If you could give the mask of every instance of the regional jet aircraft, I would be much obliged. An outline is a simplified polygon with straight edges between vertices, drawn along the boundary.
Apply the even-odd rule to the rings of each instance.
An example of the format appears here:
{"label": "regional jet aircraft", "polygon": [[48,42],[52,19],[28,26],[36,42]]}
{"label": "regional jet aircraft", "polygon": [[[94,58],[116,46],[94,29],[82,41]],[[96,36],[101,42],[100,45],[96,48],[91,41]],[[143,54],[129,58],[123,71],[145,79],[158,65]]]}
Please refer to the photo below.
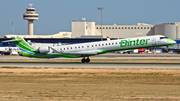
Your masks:
{"label": "regional jet aircraft", "polygon": [[84,58],[80,61],[83,63],[87,62],[86,63],[90,62],[90,61],[89,57],[92,56],[107,53],[107,52],[118,51],[133,49],[148,48],[152,47],[169,46],[169,45],[171,46],[175,44],[177,42],[173,40],[162,35],[156,35],[152,36],[139,37],[131,38],[127,38],[123,39],[111,40],[109,38],[105,41],[101,41],[91,42],[76,44],[65,45],[57,46],[54,47],[50,46],[40,47],[36,49],[34,48],[26,42],[23,38],[19,37],[15,38],[11,40],[5,41],[3,42],[15,42],[15,43],[19,48],[22,52],[21,55],[24,56],[38,58],[55,58],[60,57],[75,58],[82,57]]}
{"label": "regional jet aircraft", "polygon": [[20,51],[18,47],[9,47],[11,46],[7,47],[8,46],[4,47],[0,47],[0,54],[3,55],[11,55],[9,54],[15,55],[19,53],[17,52],[21,52]]}

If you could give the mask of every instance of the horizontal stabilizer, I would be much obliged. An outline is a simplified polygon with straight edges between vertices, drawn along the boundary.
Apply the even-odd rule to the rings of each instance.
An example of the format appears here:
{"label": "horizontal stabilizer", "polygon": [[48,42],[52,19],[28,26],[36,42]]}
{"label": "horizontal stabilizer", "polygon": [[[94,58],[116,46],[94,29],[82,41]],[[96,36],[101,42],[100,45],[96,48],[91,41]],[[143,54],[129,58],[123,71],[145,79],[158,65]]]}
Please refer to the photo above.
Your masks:
{"label": "horizontal stabilizer", "polygon": [[21,41],[21,39],[16,39],[18,40],[12,40],[2,41],[3,43],[6,42],[10,42]]}

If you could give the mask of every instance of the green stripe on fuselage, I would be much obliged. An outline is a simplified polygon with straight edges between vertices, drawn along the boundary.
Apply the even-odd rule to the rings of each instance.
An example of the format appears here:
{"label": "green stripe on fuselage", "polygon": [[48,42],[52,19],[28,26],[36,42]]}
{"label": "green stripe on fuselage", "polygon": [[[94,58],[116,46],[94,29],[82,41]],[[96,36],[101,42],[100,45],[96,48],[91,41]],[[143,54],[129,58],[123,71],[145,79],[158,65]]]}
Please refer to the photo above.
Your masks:
{"label": "green stripe on fuselage", "polygon": [[[73,58],[78,58],[78,56],[65,54],[44,54],[36,53],[36,55],[34,55],[24,52],[22,52],[22,55],[27,57],[40,58],[53,58],[60,57]],[[51,56],[53,57],[48,57]]]}
{"label": "green stripe on fuselage", "polygon": [[16,45],[26,50],[31,51],[35,51],[35,49],[24,41],[22,38],[19,37],[15,39],[12,40],[16,40],[17,39],[18,40],[22,40],[18,42],[15,42]]}
{"label": "green stripe on fuselage", "polygon": [[130,50],[135,49],[148,48],[156,47],[165,46],[169,46],[167,45],[155,45],[151,46],[145,46],[137,47],[129,48],[119,49],[111,50],[101,51],[97,54],[103,54],[109,52],[117,51]]}
{"label": "green stripe on fuselage", "polygon": [[35,52],[35,49],[33,50],[29,48],[28,48],[20,43],[19,42],[15,42],[16,45],[21,48],[25,50],[30,51],[30,52],[35,53],[34,50]]}
{"label": "green stripe on fuselage", "polygon": [[171,39],[167,38],[166,40],[173,42],[175,42],[175,43],[177,42]]}

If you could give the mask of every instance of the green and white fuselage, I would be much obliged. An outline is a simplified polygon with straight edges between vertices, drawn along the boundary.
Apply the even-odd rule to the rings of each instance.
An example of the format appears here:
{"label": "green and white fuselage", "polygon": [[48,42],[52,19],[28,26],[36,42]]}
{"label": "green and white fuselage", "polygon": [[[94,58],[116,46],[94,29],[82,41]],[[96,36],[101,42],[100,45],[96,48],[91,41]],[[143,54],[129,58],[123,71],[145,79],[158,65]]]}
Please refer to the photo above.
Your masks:
{"label": "green and white fuselage", "polygon": [[131,38],[119,39],[115,40],[111,40],[92,42],[82,43],[76,44],[64,45],[52,47],[51,46],[41,47],[40,47],[37,49],[34,48],[26,42],[23,38],[19,37],[16,38],[10,41],[14,41],[15,43],[19,48],[22,52],[22,54],[21,55],[29,57],[40,58],[50,58],[65,57],[70,58],[87,57],[91,56],[105,53],[115,51],[127,50],[132,49],[148,48],[152,47],[156,47],[172,45],[176,43],[175,41],[164,36],[160,35],[153,35],[155,36],[150,36]]}

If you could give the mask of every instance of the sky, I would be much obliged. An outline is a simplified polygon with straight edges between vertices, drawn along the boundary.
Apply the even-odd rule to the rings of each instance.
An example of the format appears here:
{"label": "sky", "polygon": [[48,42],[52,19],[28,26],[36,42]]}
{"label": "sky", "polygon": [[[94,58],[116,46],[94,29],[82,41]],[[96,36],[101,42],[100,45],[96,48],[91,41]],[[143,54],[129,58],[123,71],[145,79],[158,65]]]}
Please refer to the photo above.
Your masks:
{"label": "sky", "polygon": [[141,23],[147,23],[155,25],[155,24],[180,22],[180,0],[0,0],[0,36],[9,35],[7,34],[12,34],[12,21],[14,24],[14,33],[20,35],[28,35],[28,21],[23,19],[23,14],[26,14],[26,9],[30,6],[27,4],[33,4],[33,6],[36,10],[36,13],[39,14],[39,19],[34,21],[34,35],[51,35],[60,32],[64,31],[71,32],[71,23],[73,18],[81,21],[82,17],[85,18],[87,22],[95,22],[101,25],[101,12],[96,8],[101,7],[106,7],[102,12],[103,16],[102,21],[103,19],[103,25],[113,25],[114,23],[119,24],[125,24],[125,25]]}

